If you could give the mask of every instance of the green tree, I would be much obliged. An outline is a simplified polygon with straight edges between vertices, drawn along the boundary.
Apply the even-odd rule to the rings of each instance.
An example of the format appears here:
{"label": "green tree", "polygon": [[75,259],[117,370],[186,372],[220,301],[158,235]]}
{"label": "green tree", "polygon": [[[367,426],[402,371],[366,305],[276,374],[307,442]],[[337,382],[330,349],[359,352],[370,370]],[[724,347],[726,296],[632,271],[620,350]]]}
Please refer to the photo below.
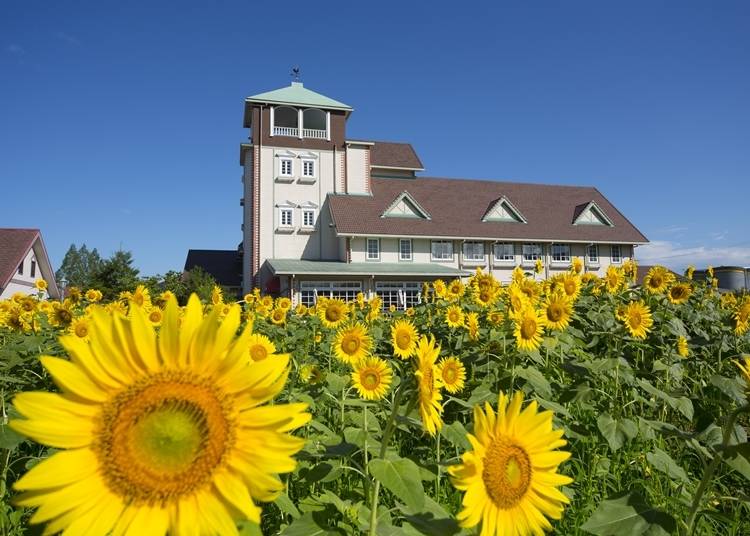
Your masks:
{"label": "green tree", "polygon": [[202,300],[209,301],[211,297],[211,293],[214,287],[217,283],[213,276],[199,266],[195,266],[190,270],[184,273],[183,278],[184,286],[181,294],[175,292],[181,304],[185,304],[192,293],[196,293]]}
{"label": "green tree", "polygon": [[100,290],[103,294],[105,300],[111,300],[117,298],[120,292],[134,289],[139,282],[138,276],[139,270],[132,266],[133,260],[131,251],[117,251],[108,259],[102,262],[100,267],[95,273],[93,277],[92,286]]}
{"label": "green tree", "polygon": [[63,278],[66,282],[65,286],[75,286],[83,289],[92,287],[94,274],[101,268],[102,260],[96,248],[89,250],[85,244],[78,248],[72,243],[63,259],[60,267],[55,274],[58,285],[62,286]]}

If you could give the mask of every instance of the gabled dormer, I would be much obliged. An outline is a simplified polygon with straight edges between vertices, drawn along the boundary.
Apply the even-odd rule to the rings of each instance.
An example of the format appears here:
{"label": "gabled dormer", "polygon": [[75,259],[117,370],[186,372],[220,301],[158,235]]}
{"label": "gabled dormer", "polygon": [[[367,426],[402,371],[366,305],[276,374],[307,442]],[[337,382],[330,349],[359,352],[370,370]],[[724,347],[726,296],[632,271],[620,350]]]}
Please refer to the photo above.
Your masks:
{"label": "gabled dormer", "polygon": [[345,120],[353,110],[350,106],[308,89],[301,82],[293,81],[290,86],[245,98],[245,111],[244,126],[252,129],[251,139],[257,144],[318,149],[330,149],[333,145],[342,147],[345,139]]}
{"label": "gabled dormer", "polygon": [[504,222],[527,223],[526,220],[518,209],[504,196],[491,203],[488,209],[483,216],[482,221],[487,222]]}
{"label": "gabled dormer", "polygon": [[573,224],[576,225],[597,225],[613,227],[614,225],[610,219],[602,209],[593,200],[588,203],[579,205],[575,208]]}
{"label": "gabled dormer", "polygon": [[408,191],[404,191],[398,195],[390,205],[385,209],[381,215],[382,218],[413,218],[431,220],[430,214],[422,207],[419,204]]}

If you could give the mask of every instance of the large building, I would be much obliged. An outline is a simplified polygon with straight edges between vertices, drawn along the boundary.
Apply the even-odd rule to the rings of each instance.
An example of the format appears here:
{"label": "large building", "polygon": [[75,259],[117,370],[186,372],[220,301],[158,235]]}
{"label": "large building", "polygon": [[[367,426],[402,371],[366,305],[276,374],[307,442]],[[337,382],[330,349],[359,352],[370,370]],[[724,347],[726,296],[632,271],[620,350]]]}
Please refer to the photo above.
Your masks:
{"label": "large building", "polygon": [[602,274],[610,264],[619,264],[634,255],[634,248],[648,239],[595,188],[508,182],[437,178],[416,175],[425,168],[410,144],[351,139],[345,134],[352,107],[305,88],[299,81],[287,87],[246,98],[243,126],[250,129],[249,143],[241,144],[240,161],[244,171],[242,287],[246,291],[256,286],[265,292],[291,296],[295,302],[313,303],[318,295],[352,298],[359,292],[379,294],[387,305],[407,306],[418,298],[423,281],[467,276],[478,267],[507,282],[515,266],[532,267],[538,258],[543,261],[545,277],[568,269],[572,256],[583,257],[587,270]]}

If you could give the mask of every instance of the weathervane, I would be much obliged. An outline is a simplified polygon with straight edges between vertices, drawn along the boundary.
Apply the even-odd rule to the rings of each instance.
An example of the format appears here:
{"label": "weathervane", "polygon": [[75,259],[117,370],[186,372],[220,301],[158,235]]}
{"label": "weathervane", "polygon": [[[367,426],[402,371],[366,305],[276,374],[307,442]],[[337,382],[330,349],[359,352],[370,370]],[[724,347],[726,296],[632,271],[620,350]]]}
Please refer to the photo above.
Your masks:
{"label": "weathervane", "polygon": [[294,82],[299,82],[300,80],[300,67],[298,66],[294,66],[291,71],[290,76],[292,76]]}

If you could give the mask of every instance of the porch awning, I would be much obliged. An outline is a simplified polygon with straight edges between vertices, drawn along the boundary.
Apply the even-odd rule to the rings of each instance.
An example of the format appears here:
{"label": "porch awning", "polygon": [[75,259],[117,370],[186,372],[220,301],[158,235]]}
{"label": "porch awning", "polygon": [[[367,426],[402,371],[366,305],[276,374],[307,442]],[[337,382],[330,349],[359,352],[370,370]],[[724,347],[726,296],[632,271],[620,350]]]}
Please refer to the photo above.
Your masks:
{"label": "porch awning", "polygon": [[319,261],[292,259],[269,259],[265,261],[274,276],[285,275],[311,275],[332,276],[336,275],[347,276],[388,276],[411,277],[436,277],[453,278],[471,275],[471,272],[437,264],[427,263],[414,263],[410,262],[396,263],[367,262],[349,263],[337,261]]}

